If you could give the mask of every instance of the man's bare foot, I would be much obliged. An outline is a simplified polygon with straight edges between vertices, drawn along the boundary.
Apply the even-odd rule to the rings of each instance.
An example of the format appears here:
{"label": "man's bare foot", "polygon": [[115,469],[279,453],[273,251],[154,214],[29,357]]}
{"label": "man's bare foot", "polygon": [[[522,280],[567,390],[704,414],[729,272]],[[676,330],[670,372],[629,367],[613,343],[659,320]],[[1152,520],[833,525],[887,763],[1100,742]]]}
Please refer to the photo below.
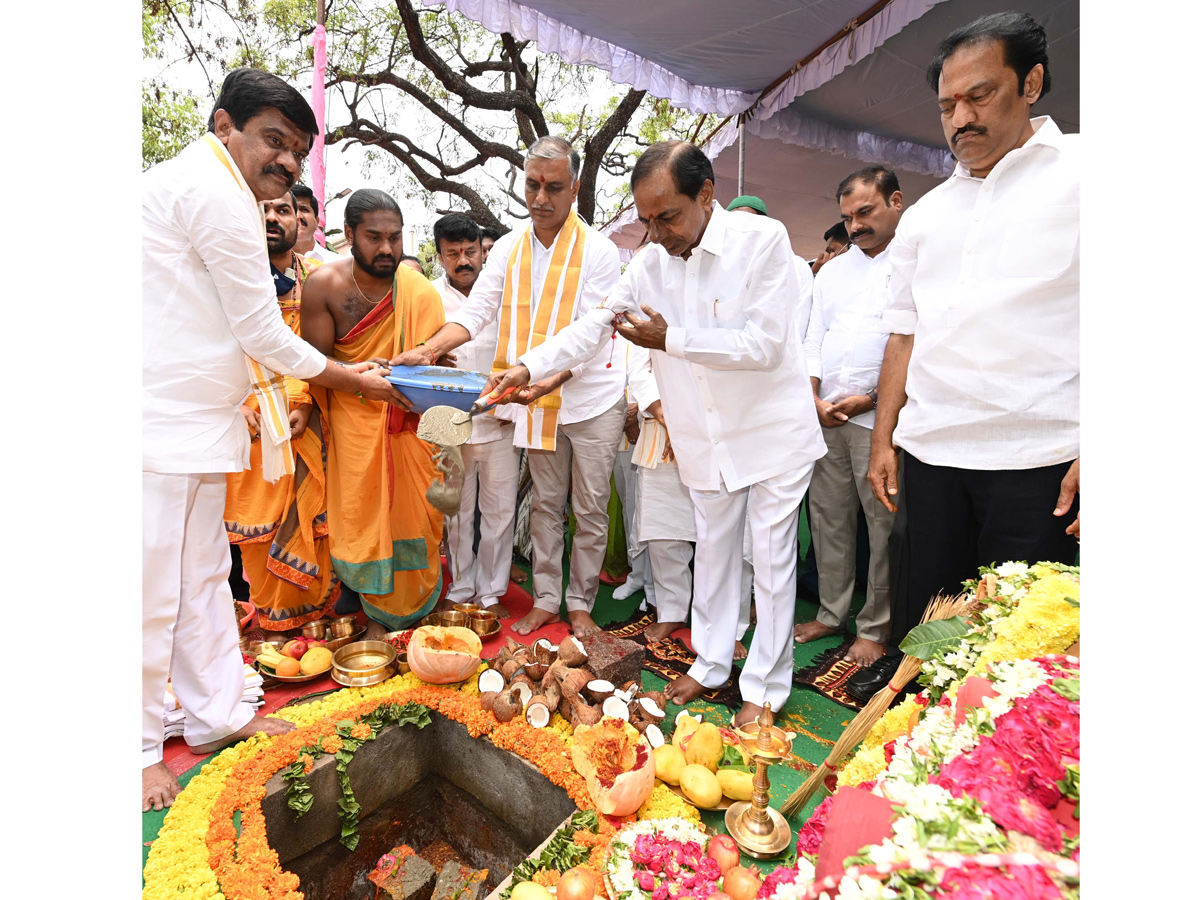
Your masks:
{"label": "man's bare foot", "polygon": [[858,636],[847,651],[845,658],[854,663],[861,666],[869,666],[879,659],[883,654],[885,649],[884,645]]}
{"label": "man's bare foot", "polygon": [[256,733],[261,732],[271,736],[275,736],[287,733],[295,729],[296,725],[285,720],[273,717],[261,717],[255,716],[244,726],[237,731],[225,738],[210,742],[189,747],[192,753],[198,755],[206,755],[217,750],[244,740]]}
{"label": "man's bare foot", "polygon": [[510,611],[503,605],[499,603],[495,603],[484,607],[484,609],[496,613],[497,617],[501,619],[510,619],[512,615]]}
{"label": "man's bare foot", "polygon": [[573,635],[578,638],[599,632],[601,629],[586,610],[575,610],[568,612],[568,618]]}
{"label": "man's bare foot", "polygon": [[367,628],[362,640],[367,641],[383,641],[385,635],[389,633],[389,629],[385,625],[368,618],[368,623]]}
{"label": "man's bare foot", "polygon": [[682,706],[692,701],[707,689],[690,675],[684,674],[677,678],[666,686],[665,693],[668,700],[677,705]]}
{"label": "man's bare foot", "polygon": [[804,643],[822,638],[835,633],[841,630],[826,625],[818,621],[813,621],[797,624],[794,629],[794,640],[798,643]]}
{"label": "man's bare foot", "polygon": [[517,584],[523,584],[528,580],[529,576],[522,568],[514,564],[510,569],[510,582]]}
{"label": "man's bare foot", "polygon": [[748,655],[748,650],[741,641],[736,641],[733,656],[734,661],[746,659]]}
{"label": "man's bare foot", "polygon": [[684,627],[685,622],[660,622],[647,628],[644,633],[648,642],[656,642],[664,640],[670,636],[674,631]]}
{"label": "man's bare foot", "polygon": [[511,630],[516,634],[527,635],[547,624],[561,622],[561,618],[553,612],[535,607],[522,618],[512,626]]}
{"label": "man's bare foot", "polygon": [[170,806],[182,788],[179,782],[162,761],[142,769],[143,789],[143,813],[152,810],[159,811]]}
{"label": "man's bare foot", "polygon": [[732,725],[736,728],[744,726],[752,722],[757,721],[763,710],[762,706],[748,702],[744,702],[743,705],[732,721]]}

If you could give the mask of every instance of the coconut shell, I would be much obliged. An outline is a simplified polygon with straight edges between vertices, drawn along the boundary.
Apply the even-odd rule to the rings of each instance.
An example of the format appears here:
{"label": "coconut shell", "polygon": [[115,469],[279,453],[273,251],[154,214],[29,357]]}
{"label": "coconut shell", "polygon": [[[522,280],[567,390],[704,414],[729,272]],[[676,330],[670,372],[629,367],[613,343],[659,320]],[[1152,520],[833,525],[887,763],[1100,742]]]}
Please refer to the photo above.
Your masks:
{"label": "coconut shell", "polygon": [[503,647],[497,654],[494,661],[494,667],[498,669],[502,667],[507,662],[512,658],[512,651],[507,647]]}
{"label": "coconut shell", "polygon": [[640,683],[635,680],[630,680],[618,686],[620,690],[628,693],[632,696],[640,692]]}
{"label": "coconut shell", "polygon": [[585,690],[587,683],[592,679],[589,672],[584,668],[566,669],[561,681],[562,693],[573,701],[581,692]]}
{"label": "coconut shell", "polygon": [[585,725],[591,726],[599,722],[602,717],[602,713],[597,709],[585,703],[581,698],[577,698],[572,704],[572,721],[574,726]]}
{"label": "coconut shell", "polygon": [[648,726],[652,723],[645,719],[634,717],[629,721],[638,732],[644,734]]}
{"label": "coconut shell", "polygon": [[563,695],[559,703],[558,709],[561,716],[574,724],[573,700]]}
{"label": "coconut shell", "polygon": [[536,661],[536,658],[529,647],[523,647],[514,653],[512,658],[523,666]]}
{"label": "coconut shell", "polygon": [[553,679],[549,679],[542,682],[541,687],[541,691],[547,699],[552,709],[558,707],[561,701],[563,694],[560,683]]}
{"label": "coconut shell", "polygon": [[480,695],[480,702],[483,709],[488,712],[493,712],[493,705],[494,701],[500,694],[496,692],[489,692]]}
{"label": "coconut shell", "polygon": [[543,677],[543,681],[549,678],[561,683],[569,669],[560,658],[548,666]]}
{"label": "coconut shell", "polygon": [[511,683],[513,677],[523,670],[522,664],[515,659],[511,659],[502,665],[501,670],[506,682]]}
{"label": "coconut shell", "polygon": [[559,643],[558,658],[568,666],[573,668],[586,664],[588,655],[581,642],[573,636],[569,636]]}
{"label": "coconut shell", "polygon": [[[549,725],[550,719],[554,711],[554,707],[550,705],[546,697],[541,695],[534,695],[526,705],[525,710],[526,721],[533,727],[545,727]],[[545,709],[547,720],[544,726],[535,726],[530,716],[531,712],[538,707]]]}
{"label": "coconut shell", "polygon": [[533,647],[535,657],[538,663],[548,666],[557,659],[557,648],[552,645],[545,639],[540,639]]}
{"label": "coconut shell", "polygon": [[535,682],[541,682],[549,666],[537,662],[525,663],[524,669],[527,675]]}
{"label": "coconut shell", "polygon": [[519,698],[513,690],[510,688],[495,695],[492,712],[498,722],[503,723],[509,722],[522,711],[523,707]]}

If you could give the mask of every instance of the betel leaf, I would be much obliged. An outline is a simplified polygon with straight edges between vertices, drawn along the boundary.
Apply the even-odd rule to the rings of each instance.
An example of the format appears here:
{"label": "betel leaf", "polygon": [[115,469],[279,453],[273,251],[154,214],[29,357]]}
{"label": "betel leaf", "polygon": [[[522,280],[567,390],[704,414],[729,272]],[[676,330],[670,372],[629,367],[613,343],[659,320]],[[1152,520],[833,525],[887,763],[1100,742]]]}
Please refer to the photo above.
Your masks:
{"label": "betel leaf", "polygon": [[923,660],[929,660],[943,651],[957,647],[965,635],[969,633],[970,627],[963,617],[957,616],[952,618],[925,622],[912,629],[900,644],[900,650],[907,655]]}
{"label": "betel leaf", "polygon": [[1080,680],[1077,678],[1071,679],[1055,678],[1051,684],[1051,689],[1066,699],[1073,702],[1080,700]]}

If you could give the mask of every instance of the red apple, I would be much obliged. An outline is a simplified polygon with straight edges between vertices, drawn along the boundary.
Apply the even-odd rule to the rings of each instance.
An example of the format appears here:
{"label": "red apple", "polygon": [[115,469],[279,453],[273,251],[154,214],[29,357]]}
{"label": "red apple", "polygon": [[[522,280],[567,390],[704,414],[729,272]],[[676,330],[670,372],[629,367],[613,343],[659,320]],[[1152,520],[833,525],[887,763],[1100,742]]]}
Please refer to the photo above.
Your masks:
{"label": "red apple", "polygon": [[298,638],[290,641],[284,645],[280,652],[284,655],[289,656],[299,661],[304,655],[307,649],[307,642],[302,638]]}
{"label": "red apple", "polygon": [[709,842],[707,856],[717,862],[722,874],[733,867],[738,866],[740,861],[740,850],[731,836],[722,834],[714,836]]}

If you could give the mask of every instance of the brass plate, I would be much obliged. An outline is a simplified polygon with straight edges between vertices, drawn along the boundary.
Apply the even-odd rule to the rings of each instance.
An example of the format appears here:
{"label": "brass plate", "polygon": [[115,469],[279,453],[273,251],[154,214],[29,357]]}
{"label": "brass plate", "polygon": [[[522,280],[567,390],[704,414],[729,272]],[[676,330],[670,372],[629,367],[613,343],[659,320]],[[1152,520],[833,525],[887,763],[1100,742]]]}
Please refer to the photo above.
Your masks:
{"label": "brass plate", "polygon": [[333,670],[332,677],[335,682],[346,687],[363,687],[375,685],[387,680],[396,674],[394,664],[388,664],[384,669],[373,674],[359,677],[355,676],[344,676],[337,670]]}
{"label": "brass plate", "polygon": [[321,672],[309,675],[285,676],[278,675],[274,670],[262,663],[258,662],[258,669],[262,675],[281,682],[294,683],[299,683],[313,680],[329,673],[332,668],[332,665]]}
{"label": "brass plate", "polygon": [[358,626],[354,632],[347,636],[331,639],[318,646],[323,646],[332,652],[360,639],[365,633],[367,629],[366,626]]}

